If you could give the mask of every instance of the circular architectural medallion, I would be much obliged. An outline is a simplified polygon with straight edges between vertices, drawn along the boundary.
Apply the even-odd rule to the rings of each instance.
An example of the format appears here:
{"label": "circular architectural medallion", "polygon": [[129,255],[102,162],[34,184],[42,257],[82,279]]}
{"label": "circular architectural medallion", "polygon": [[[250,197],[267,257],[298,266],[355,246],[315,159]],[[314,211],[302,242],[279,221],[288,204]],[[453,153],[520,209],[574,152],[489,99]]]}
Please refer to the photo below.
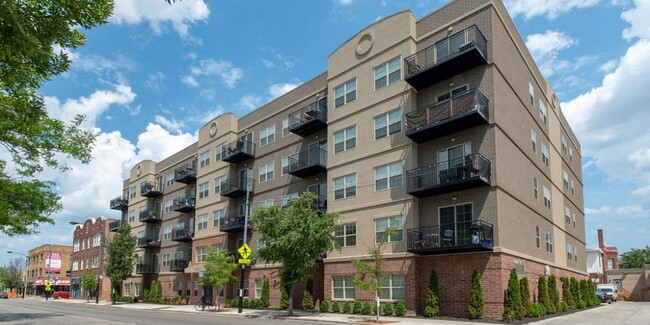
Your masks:
{"label": "circular architectural medallion", "polygon": [[210,137],[214,137],[217,133],[218,129],[217,121],[211,123],[210,128],[209,133]]}
{"label": "circular architectural medallion", "polygon": [[141,175],[142,169],[141,165],[138,165],[136,169],[136,175],[139,176]]}
{"label": "circular architectural medallion", "polygon": [[359,55],[364,55],[368,53],[372,47],[374,41],[374,37],[372,33],[370,32],[365,34],[360,38],[356,49],[356,53]]}

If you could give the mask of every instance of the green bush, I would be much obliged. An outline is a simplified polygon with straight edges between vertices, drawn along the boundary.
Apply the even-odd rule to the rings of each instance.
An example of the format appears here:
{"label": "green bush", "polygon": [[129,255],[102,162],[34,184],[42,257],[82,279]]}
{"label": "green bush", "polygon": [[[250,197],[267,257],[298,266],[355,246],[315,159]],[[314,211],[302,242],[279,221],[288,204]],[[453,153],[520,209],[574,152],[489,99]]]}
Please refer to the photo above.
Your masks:
{"label": "green bush", "polygon": [[439,284],[438,277],[437,273],[433,270],[431,270],[430,275],[429,284],[426,297],[425,304],[424,312],[425,316],[430,317],[437,316],[440,310],[439,301]]}
{"label": "green bush", "polygon": [[246,309],[250,308],[250,300],[248,298],[244,298],[243,301],[242,306],[243,304],[243,308],[248,308]]}
{"label": "green bush", "polygon": [[529,282],[527,277],[523,277],[520,281],[520,294],[522,302],[522,306],[528,315],[530,315],[531,309],[530,293]]}
{"label": "green bush", "polygon": [[586,303],[584,301],[580,300],[579,300],[577,305],[577,309],[582,309],[586,307]]}
{"label": "green bush", "polygon": [[555,314],[555,308],[551,302],[549,294],[549,290],[546,277],[542,275],[538,279],[538,301],[543,304],[547,314]]}
{"label": "green bush", "polygon": [[262,308],[268,308],[270,304],[270,286],[269,279],[265,277],[263,280],[262,290],[261,294]]}
{"label": "green bush", "polygon": [[357,300],[355,300],[353,307],[353,313],[356,314],[361,314],[362,310],[362,305],[361,301]]}
{"label": "green bush", "polygon": [[580,308],[579,305],[580,305],[580,301],[582,301],[580,293],[580,286],[578,280],[573,277],[571,278],[570,279],[570,283],[571,293],[573,298],[574,304],[576,308]]}
{"label": "green bush", "polygon": [[533,317],[541,317],[545,315],[546,313],[544,306],[542,303],[532,303],[530,307],[530,316]]}
{"label": "green bush", "polygon": [[559,311],[562,312],[567,312],[569,310],[569,306],[568,306],[567,302],[563,301],[561,301],[559,305]]}
{"label": "green bush", "polygon": [[139,302],[139,298],[137,297],[133,297],[132,302],[134,303],[138,303]]}
{"label": "green bush", "polygon": [[407,311],[406,308],[405,304],[401,303],[398,303],[396,306],[395,311],[395,315],[398,316],[405,316]]}
{"label": "green bush", "polygon": [[394,311],[393,310],[392,304],[388,303],[383,305],[381,311],[381,315],[386,316],[392,316]]}
{"label": "green bush", "polygon": [[323,300],[320,304],[320,312],[324,313],[329,311],[329,302],[327,300]]}
{"label": "green bush", "polygon": [[513,322],[516,318],[517,317],[515,312],[510,306],[506,306],[504,309],[502,317],[502,320],[505,322]]}
{"label": "green bush", "polygon": [[552,313],[556,313],[557,312],[559,308],[560,300],[559,292],[557,284],[557,280],[556,276],[553,274],[549,276],[547,286],[548,286],[548,290],[550,302],[553,308]]}
{"label": "green bush", "polygon": [[283,286],[282,285],[281,292],[280,309],[287,309],[289,305],[289,300],[288,289]]}
{"label": "green bush", "polygon": [[470,303],[468,311],[470,318],[476,319],[481,318],[484,314],[484,303],[483,290],[481,284],[481,275],[476,269],[472,276],[471,290]]}
{"label": "green bush", "polygon": [[343,313],[347,313],[346,314],[350,313],[352,308],[351,307],[350,303],[346,301],[343,306]]}
{"label": "green bush", "polygon": [[304,290],[302,305],[303,306],[303,310],[309,311],[314,309],[314,300],[312,295],[308,290]]}
{"label": "green bush", "polygon": [[573,297],[570,285],[570,280],[569,278],[563,277],[562,279],[561,277],[562,289],[562,293],[563,299],[567,304],[570,309],[573,309],[575,306]]}
{"label": "green bush", "polygon": [[582,279],[584,280],[580,280],[579,284],[580,288],[580,293],[581,299],[584,303],[583,306],[585,307],[589,307],[592,301],[590,295],[590,288],[592,285],[589,280],[588,280]]}
{"label": "green bush", "polygon": [[[512,269],[509,279],[508,283],[507,294],[507,301],[506,306],[513,312],[516,319],[520,319],[524,317],[526,313],[526,311],[523,307],[521,299],[520,286],[517,274],[515,269]],[[509,321],[509,320],[504,317],[504,320]],[[505,309],[504,311],[504,316],[506,316]]]}
{"label": "green bush", "polygon": [[364,303],[362,308],[361,310],[361,314],[365,315],[369,315],[372,314],[372,308],[370,304],[371,303],[365,302],[367,303]]}
{"label": "green bush", "polygon": [[340,306],[338,301],[334,301],[332,304],[332,312],[335,313],[339,313],[340,311]]}

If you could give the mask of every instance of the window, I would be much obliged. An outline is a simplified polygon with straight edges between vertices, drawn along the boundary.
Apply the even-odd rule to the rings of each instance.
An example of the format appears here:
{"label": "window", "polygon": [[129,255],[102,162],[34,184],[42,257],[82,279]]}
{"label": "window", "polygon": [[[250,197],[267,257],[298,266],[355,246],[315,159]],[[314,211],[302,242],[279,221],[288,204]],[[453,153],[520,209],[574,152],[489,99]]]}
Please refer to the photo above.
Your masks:
{"label": "window", "polygon": [[356,98],[356,78],[355,78],[339,86],[334,89],[335,97],[335,108],[339,107],[355,100]]}
{"label": "window", "polygon": [[183,296],[183,283],[184,282],[180,281],[179,280],[177,288],[178,290],[178,294],[179,296]]}
{"label": "window", "polygon": [[100,246],[101,244],[101,234],[99,233],[94,236],[93,241],[94,246]]}
{"label": "window", "polygon": [[607,261],[607,270],[615,269],[614,268],[614,259],[608,258]]}
{"label": "window", "polygon": [[452,90],[444,93],[436,97],[436,102],[439,103],[443,102],[455,97],[465,94],[467,91],[467,85],[463,85]]}
{"label": "window", "polygon": [[171,254],[169,253],[164,253],[162,256],[162,266],[165,267],[169,267],[170,265]]}
{"label": "window", "polygon": [[282,124],[282,136],[285,137],[289,136],[291,133],[289,129],[290,127],[290,122],[288,117],[287,119],[283,119]]}
{"label": "window", "polygon": [[[248,297],[249,295],[249,281],[248,279],[244,279],[243,284],[243,295],[244,297]],[[239,280],[238,279],[236,288],[242,288],[242,286],[240,286],[241,281]],[[238,245],[238,247],[240,246],[242,245]]]}
{"label": "window", "polygon": [[529,97],[531,105],[532,106],[534,107],[534,88],[531,82],[529,82]]}
{"label": "window", "polygon": [[79,241],[74,241],[73,248],[73,252],[75,252],[79,251]]}
{"label": "window", "polygon": [[215,210],[213,213],[213,226],[215,227],[219,227],[220,223],[220,220],[224,218],[225,216],[225,209],[221,209],[219,210]]}
{"label": "window", "polygon": [[566,206],[565,207],[565,221],[567,224],[571,224],[571,215],[570,208]]}
{"label": "window", "polygon": [[259,167],[259,181],[260,183],[268,181],[273,179],[274,177],[274,162],[270,162],[268,163],[263,165]]}
{"label": "window", "polygon": [[130,198],[135,198],[136,196],[136,187],[134,186],[133,185],[130,189]]}
{"label": "window", "polygon": [[199,198],[205,198],[209,196],[209,182],[206,182],[199,184]]}
{"label": "window", "polygon": [[[396,216],[392,217],[382,218],[375,220],[376,236],[376,242],[388,242],[401,241],[403,237],[403,231],[402,216]],[[396,230],[395,234],[389,236],[386,232],[387,227],[391,227]]]}
{"label": "window", "polygon": [[165,201],[165,212],[169,212],[173,210],[173,199],[170,199]]}
{"label": "window", "polygon": [[563,155],[566,155],[568,151],[567,139],[565,135],[562,134],[561,136],[561,140],[562,150]]}
{"label": "window", "polygon": [[77,271],[78,269],[78,261],[73,261],[72,266],[72,271]]}
{"label": "window", "polygon": [[382,277],[380,281],[379,298],[384,300],[399,301],[405,301],[405,279],[403,275],[387,275]]}
{"label": "window", "polygon": [[568,190],[569,188],[569,177],[567,172],[563,168],[562,172],[563,178],[563,185],[565,190]]}
{"label": "window", "polygon": [[206,214],[202,214],[197,217],[197,228],[199,231],[202,230],[207,229],[208,225],[208,215]]}
{"label": "window", "polygon": [[202,246],[196,248],[196,261],[199,262],[204,262],[206,257],[206,250],[204,246]]}
{"label": "window", "polygon": [[125,284],[124,295],[129,296],[131,295],[131,284]]}
{"label": "window", "polygon": [[135,295],[136,297],[140,297],[142,293],[142,284],[138,283],[136,283],[135,286]]}
{"label": "window", "polygon": [[260,146],[265,146],[274,142],[275,136],[275,125],[272,125],[265,128],[260,131]]}
{"label": "window", "polygon": [[135,210],[130,210],[128,213],[128,218],[129,222],[134,222],[135,218]]}
{"label": "window", "polygon": [[334,179],[334,188],[335,200],[356,196],[356,174],[351,174],[345,176],[339,177]]}
{"label": "window", "polygon": [[575,185],[573,180],[570,180],[570,186],[571,194],[574,195],[575,193]]}
{"label": "window", "polygon": [[163,239],[171,239],[172,230],[172,226],[165,226],[163,230]]}
{"label": "window", "polygon": [[173,171],[166,175],[166,186],[169,186],[174,184],[174,179],[175,175]]}
{"label": "window", "polygon": [[538,200],[538,179],[535,177],[533,177],[533,197],[536,199],[534,200]]}
{"label": "window", "polygon": [[292,194],[283,195],[281,198],[281,207],[284,207],[289,205],[291,200],[296,199],[300,196],[299,195],[298,193],[290,193]]}
{"label": "window", "polygon": [[193,296],[196,297],[198,296],[199,292],[199,287],[200,289],[199,283],[198,281],[194,281],[194,285]]}
{"label": "window", "polygon": [[206,167],[210,165],[210,161],[211,155],[210,156],[210,151],[209,149],[200,154],[200,166],[201,168]]}
{"label": "window", "polygon": [[356,147],[356,125],[340,131],[334,133],[334,145],[335,153],[351,149]]}
{"label": "window", "polygon": [[191,281],[187,281],[186,284],[186,288],[185,286],[186,292],[186,296],[191,296],[192,283]]}
{"label": "window", "polygon": [[551,191],[545,186],[543,187],[544,197],[544,206],[550,209],[551,209]]}
{"label": "window", "polygon": [[375,179],[375,191],[402,186],[403,174],[403,167],[402,162],[396,162],[394,163],[377,167],[374,169]]}
{"label": "window", "polygon": [[578,262],[578,257],[577,246],[574,246],[573,250],[574,262]]}
{"label": "window", "polygon": [[540,119],[542,120],[544,124],[547,124],[547,110],[545,105],[543,101],[540,98],[539,105]]}
{"label": "window", "polygon": [[572,213],[572,218],[573,228],[576,228],[576,214],[574,213]]}
{"label": "window", "polygon": [[332,276],[333,299],[355,299],[355,293],[354,280],[353,276]]}
{"label": "window", "polygon": [[374,69],[375,81],[375,90],[378,90],[384,87],[384,86],[392,84],[397,81],[401,79],[401,57],[397,57],[387,62],[382,64]]}
{"label": "window", "polygon": [[298,153],[283,157],[281,162],[282,164],[282,176],[289,174],[289,166],[291,162],[295,162],[298,161]]}
{"label": "window", "polygon": [[531,129],[531,138],[532,148],[533,152],[536,152],[536,148],[537,134],[535,130],[536,129]]}
{"label": "window", "polygon": [[397,109],[381,115],[374,118],[375,134],[375,139],[377,140],[388,136],[397,133],[401,132],[402,118],[402,113],[401,109]]}
{"label": "window", "polygon": [[573,151],[571,147],[569,147],[569,159],[571,163],[573,160]]}
{"label": "window", "polygon": [[553,235],[552,233],[547,231],[545,234],[546,238],[546,251],[550,253],[554,252],[553,251]]}
{"label": "window", "polygon": [[226,143],[220,143],[222,144],[218,144],[215,148],[215,155],[216,161],[219,161],[223,159],[226,155],[228,147]]}
{"label": "window", "polygon": [[259,298],[258,299],[262,297],[262,291],[263,283],[263,279],[255,279],[255,298]]}
{"label": "window", "polygon": [[214,192],[215,194],[219,194],[221,193],[221,189],[223,185],[223,184],[226,180],[226,177],[222,175],[222,176],[215,177],[214,182]]}
{"label": "window", "polygon": [[567,259],[571,261],[572,259],[573,261],[573,245],[571,243],[567,243]]}
{"label": "window", "polygon": [[541,150],[543,163],[548,167],[549,165],[549,152],[548,148],[545,143],[542,142],[541,145]]}
{"label": "window", "polygon": [[338,244],[342,247],[355,246],[356,244],[356,222],[352,222],[337,226],[335,233],[336,240]]}
{"label": "window", "polygon": [[260,201],[258,204],[258,208],[267,207],[273,206],[274,202],[274,200],[272,199],[268,199],[266,200]]}
{"label": "window", "polygon": [[538,227],[537,225],[535,228],[535,233],[536,247],[539,248],[541,247],[540,228],[539,225]]}

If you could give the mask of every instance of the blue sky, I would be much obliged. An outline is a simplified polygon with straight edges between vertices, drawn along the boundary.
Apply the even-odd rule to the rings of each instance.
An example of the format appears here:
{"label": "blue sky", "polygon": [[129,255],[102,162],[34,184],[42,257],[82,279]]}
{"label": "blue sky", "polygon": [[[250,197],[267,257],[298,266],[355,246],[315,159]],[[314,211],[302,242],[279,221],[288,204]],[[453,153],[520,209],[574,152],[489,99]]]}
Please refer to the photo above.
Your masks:
{"label": "blue sky", "polygon": [[[80,112],[89,117],[83,127],[97,131],[98,139],[93,152],[94,159],[88,166],[70,162],[73,172],[60,175],[47,170],[42,176],[55,180],[65,208],[54,216],[56,226],[43,226],[38,236],[9,238],[0,234],[0,249],[23,252],[45,243],[72,244],[72,228],[67,223],[101,215],[119,219],[119,213],[108,209],[109,200],[121,193],[121,184],[131,166],[143,159],[159,160],[195,141],[197,131],[207,120],[221,113],[231,111],[241,116],[326,70],[328,55],[361,29],[377,20],[402,10],[411,9],[419,19],[448,2],[432,0],[408,1],[331,0],[325,1],[184,1],[169,5],[163,0],[116,0],[116,9],[108,24],[87,32],[87,46],[77,49],[64,49],[73,61],[70,70],[47,83],[42,89],[50,114],[66,120]],[[650,10],[650,0],[505,0],[506,5],[538,65],[557,93],[567,117],[582,143],[587,246],[596,246],[596,228],[605,229],[606,242],[624,251],[650,244],[650,207],[650,136],[645,121],[650,120],[650,76],[645,72],[650,71],[650,23],[646,17]],[[0,257],[0,265],[7,263],[10,257],[3,253]]]}

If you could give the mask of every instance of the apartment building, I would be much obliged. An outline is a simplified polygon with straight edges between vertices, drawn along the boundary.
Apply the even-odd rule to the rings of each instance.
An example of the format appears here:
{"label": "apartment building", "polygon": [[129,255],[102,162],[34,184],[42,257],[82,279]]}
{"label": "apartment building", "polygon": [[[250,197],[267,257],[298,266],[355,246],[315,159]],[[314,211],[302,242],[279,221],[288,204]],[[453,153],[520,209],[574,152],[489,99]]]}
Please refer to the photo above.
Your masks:
{"label": "apartment building", "polygon": [[[563,115],[552,88],[542,76],[501,1],[456,0],[419,20],[408,10],[377,21],[351,37],[329,55],[327,71],[241,118],[229,113],[218,116],[201,128],[197,142],[160,162],[144,161],[135,165],[124,185],[124,195],[112,201],[110,206],[120,210],[139,238],[151,238],[137,251],[141,259],[134,278],[125,282],[126,292],[140,291],[150,277],[162,280],[164,295],[177,294],[193,299],[200,297],[198,279],[208,245],[233,251],[242,244],[247,196],[252,214],[259,206],[288,204],[289,200],[308,190],[322,197],[316,208],[341,214],[342,224],[335,234],[342,250],[329,253],[315,273],[313,288],[316,298],[339,301],[372,300],[373,296],[353,286],[352,260],[366,257],[368,248],[380,240],[387,240],[384,286],[380,297],[383,302],[404,302],[411,313],[422,312],[430,271],[435,270],[440,278],[441,315],[466,316],[472,271],[482,272],[487,317],[500,318],[509,274],[512,269],[534,282],[540,274],[586,278],[584,216],[580,145]],[[254,299],[259,296],[263,276],[275,278],[273,265],[258,264],[245,271],[245,294]],[[251,230],[248,243],[255,250],[260,236]],[[279,290],[272,290],[272,306],[278,306]],[[398,228],[397,234],[388,236],[385,231],[388,226]],[[235,296],[234,285],[226,290],[226,296]]]}
{"label": "apartment building", "polygon": [[96,218],[87,218],[83,224],[80,224],[75,227],[73,238],[73,250],[71,258],[71,283],[70,294],[71,298],[87,298],[89,294],[95,296],[95,288],[89,293],[85,292],[81,286],[81,277],[87,272],[100,276],[99,285],[99,299],[104,300],[110,300],[111,287],[110,280],[106,275],[105,270],[106,246],[106,239],[111,240],[113,233],[108,231],[111,223],[116,224],[120,220],[109,219],[102,217]]}
{"label": "apartment building", "polygon": [[52,281],[52,290],[69,290],[70,286],[70,277],[66,275],[70,268],[70,260],[72,252],[72,246],[48,244],[45,244],[28,251],[27,280],[27,288],[26,293],[29,295],[43,295],[46,281]]}

